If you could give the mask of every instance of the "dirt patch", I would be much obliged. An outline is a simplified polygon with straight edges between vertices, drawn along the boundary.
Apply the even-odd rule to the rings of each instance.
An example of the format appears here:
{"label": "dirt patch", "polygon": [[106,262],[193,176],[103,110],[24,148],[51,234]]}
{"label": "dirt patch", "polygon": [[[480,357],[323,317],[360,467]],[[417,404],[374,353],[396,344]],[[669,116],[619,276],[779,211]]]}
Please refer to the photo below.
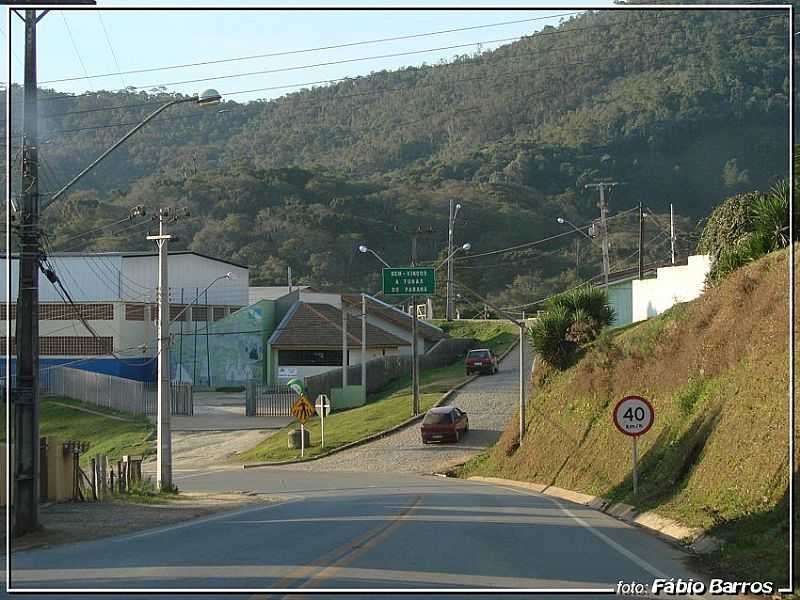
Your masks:
{"label": "dirt patch", "polygon": [[39,531],[12,541],[12,551],[86,541],[169,525],[225,511],[230,511],[259,504],[268,504],[281,501],[283,497],[240,493],[182,493],[174,498],[158,499],[157,503],[146,504],[117,500],[102,502],[81,502],[56,503],[42,507],[40,517],[42,526]]}

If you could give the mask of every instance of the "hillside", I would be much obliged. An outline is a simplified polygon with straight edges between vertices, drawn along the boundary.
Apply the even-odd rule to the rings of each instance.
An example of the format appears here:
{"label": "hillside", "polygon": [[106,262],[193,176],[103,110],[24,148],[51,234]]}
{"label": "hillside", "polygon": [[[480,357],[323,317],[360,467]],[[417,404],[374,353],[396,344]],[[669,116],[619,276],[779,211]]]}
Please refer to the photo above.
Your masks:
{"label": "hillside", "polygon": [[[786,583],[788,536],[787,506],[788,280],[787,251],[780,251],[737,271],[696,301],[677,306],[661,316],[600,338],[575,367],[561,373],[539,374],[529,405],[527,438],[518,449],[517,423],[511,423],[494,449],[465,469],[466,474],[490,475],[545,483],[598,495],[650,509],[688,525],[706,528],[730,543],[708,559],[712,568],[749,580],[771,578]],[[616,401],[631,393],[651,399],[656,416],[653,428],[640,438],[640,498],[631,498],[630,440],[615,430],[610,413]]]}
{"label": "hillside", "polygon": [[[354,289],[378,285],[374,267],[351,253],[359,242],[373,243],[393,265],[408,262],[410,242],[403,229],[430,225],[436,233],[420,241],[420,258],[431,262],[441,255],[447,236],[447,202],[453,197],[464,205],[456,236],[484,252],[565,232],[554,220],[561,215],[580,225],[597,217],[596,196],[582,186],[601,176],[626,182],[611,196],[611,213],[635,206],[640,200],[662,215],[674,201],[679,218],[680,254],[691,252],[693,224],[730,193],[763,188],[785,175],[788,101],[786,22],[773,11],[588,11],[502,48],[457,55],[448,63],[377,72],[324,86],[309,86],[275,100],[242,104],[229,99],[217,111],[178,106],[136,135],[44,215],[51,249],[143,249],[144,228],[71,240],[75,234],[123,217],[131,206],[189,205],[196,218],[176,229],[182,245],[250,264],[255,284],[279,284],[290,265],[298,281],[324,288],[347,285]],[[45,198],[170,95],[167,90],[101,91],[72,97],[45,90],[41,101],[42,185]],[[574,241],[569,240],[464,264],[459,274],[501,303],[539,298],[574,283]],[[635,221],[613,222],[612,266],[630,266],[637,239]],[[586,243],[580,261],[584,278],[599,271],[600,253]],[[663,235],[658,246],[647,247],[647,262],[666,257]],[[18,144],[21,110],[12,110],[12,130]],[[22,93],[14,86],[11,101],[18,108]],[[661,232],[650,223],[646,242]]]}

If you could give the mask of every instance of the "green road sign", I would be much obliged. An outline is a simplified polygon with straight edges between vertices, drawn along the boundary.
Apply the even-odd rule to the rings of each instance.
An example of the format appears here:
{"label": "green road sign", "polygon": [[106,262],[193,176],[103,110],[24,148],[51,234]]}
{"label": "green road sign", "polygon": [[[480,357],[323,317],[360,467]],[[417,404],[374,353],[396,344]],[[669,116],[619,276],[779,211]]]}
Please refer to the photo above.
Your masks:
{"label": "green road sign", "polygon": [[436,281],[435,276],[435,270],[432,268],[410,267],[404,267],[400,268],[383,268],[383,293],[389,295],[433,295],[435,292]]}

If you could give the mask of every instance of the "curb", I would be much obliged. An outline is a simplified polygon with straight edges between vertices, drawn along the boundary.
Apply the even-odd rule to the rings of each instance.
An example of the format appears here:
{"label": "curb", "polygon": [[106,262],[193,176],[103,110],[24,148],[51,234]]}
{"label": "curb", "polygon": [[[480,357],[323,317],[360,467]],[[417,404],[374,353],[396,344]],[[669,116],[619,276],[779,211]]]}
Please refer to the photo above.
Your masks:
{"label": "curb", "polygon": [[569,501],[595,509],[624,522],[647,530],[697,554],[704,554],[714,551],[722,544],[721,540],[708,534],[701,528],[688,527],[674,520],[660,515],[653,511],[638,512],[635,506],[623,503],[612,504],[605,498],[549,485],[491,477],[471,476],[468,480],[486,483],[510,486]]}
{"label": "curb", "polygon": [[[405,428],[424,418],[425,414],[421,414],[410,418],[391,428],[349,443],[313,457],[301,459],[291,459],[280,461],[244,464],[241,468],[245,469],[296,464],[318,460],[349,449],[374,441]],[[472,375],[446,392],[431,408],[435,408],[443,405],[449,401],[452,395],[468,384],[477,379],[481,375]],[[498,363],[505,359],[518,346],[518,341],[506,350],[498,359]]]}

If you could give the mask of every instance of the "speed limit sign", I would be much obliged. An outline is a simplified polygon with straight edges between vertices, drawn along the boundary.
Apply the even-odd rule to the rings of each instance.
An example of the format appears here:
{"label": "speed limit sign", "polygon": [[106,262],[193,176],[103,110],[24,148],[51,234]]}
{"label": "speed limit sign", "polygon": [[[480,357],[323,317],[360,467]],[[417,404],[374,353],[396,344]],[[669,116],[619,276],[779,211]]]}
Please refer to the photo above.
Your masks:
{"label": "speed limit sign", "polygon": [[654,410],[652,404],[641,396],[625,396],[615,407],[613,413],[614,424],[621,433],[632,437],[632,479],[634,496],[638,495],[637,444],[638,437],[647,432],[652,427],[654,416]]}
{"label": "speed limit sign", "polygon": [[636,396],[627,396],[620,401],[615,407],[613,415],[614,423],[618,430],[624,434],[631,436],[639,436],[647,432],[652,427],[654,416],[654,411],[651,403],[642,397]]}

